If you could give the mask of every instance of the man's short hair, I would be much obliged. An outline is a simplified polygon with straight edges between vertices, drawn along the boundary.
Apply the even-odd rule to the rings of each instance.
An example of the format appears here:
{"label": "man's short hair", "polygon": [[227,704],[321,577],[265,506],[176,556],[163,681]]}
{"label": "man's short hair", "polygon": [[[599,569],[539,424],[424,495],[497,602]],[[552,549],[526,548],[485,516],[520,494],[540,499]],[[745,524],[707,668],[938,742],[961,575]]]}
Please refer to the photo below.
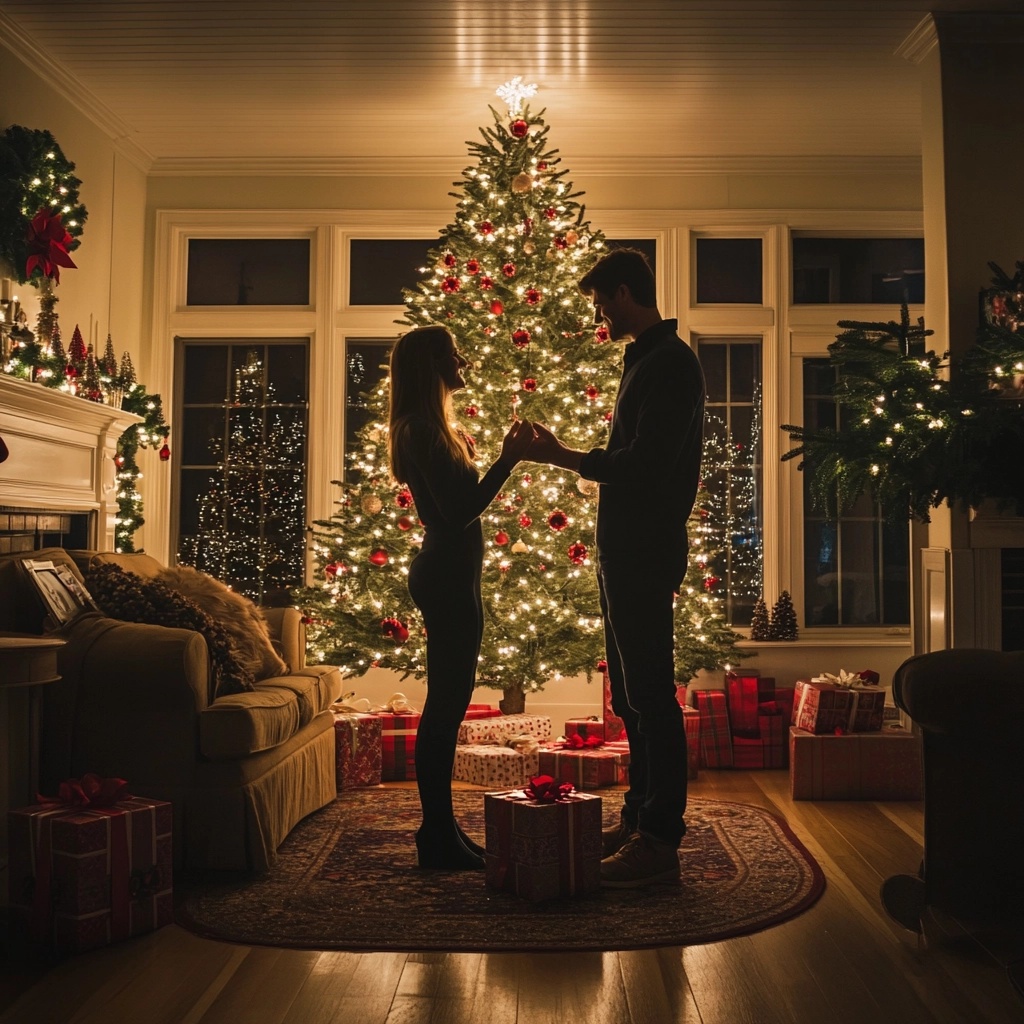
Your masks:
{"label": "man's short hair", "polygon": [[598,292],[609,296],[621,285],[626,284],[636,304],[653,309],[657,305],[655,277],[645,254],[637,248],[620,248],[613,250],[596,262],[577,284],[582,294],[591,295]]}

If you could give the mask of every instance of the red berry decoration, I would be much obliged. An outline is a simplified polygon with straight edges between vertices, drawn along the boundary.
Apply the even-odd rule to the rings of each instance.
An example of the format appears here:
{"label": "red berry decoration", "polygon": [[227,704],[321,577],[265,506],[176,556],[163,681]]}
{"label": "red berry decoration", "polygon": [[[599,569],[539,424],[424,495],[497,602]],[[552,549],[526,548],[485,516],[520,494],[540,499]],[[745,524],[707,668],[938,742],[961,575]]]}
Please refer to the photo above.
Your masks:
{"label": "red berry decoration", "polygon": [[471,259],[466,262],[465,269],[468,274],[475,275],[479,272],[480,268],[479,262],[475,259]]}
{"label": "red berry decoration", "polygon": [[514,263],[508,262],[503,265],[502,270],[503,276],[510,278],[515,276],[516,272],[516,267]]}
{"label": "red berry decoration", "polygon": [[464,411],[466,416],[471,418],[475,418],[478,414],[478,408],[473,405],[468,405]]}
{"label": "red berry decoration", "polygon": [[452,252],[446,252],[443,258],[444,265],[449,268],[453,268],[457,266],[457,258]]}
{"label": "red berry decoration", "polygon": [[490,277],[485,275],[480,278],[479,283],[480,290],[489,290],[493,288],[493,281]]}
{"label": "red berry decoration", "polygon": [[479,223],[479,230],[481,234],[488,235],[492,233],[494,229],[492,222],[486,220]]}
{"label": "red berry decoration", "polygon": [[389,617],[381,620],[382,635],[393,639],[400,644],[406,642],[409,636],[408,628],[398,619],[393,617]]}
{"label": "red berry decoration", "polygon": [[703,578],[703,586],[706,591],[711,591],[720,581],[720,577],[712,575]]}
{"label": "red berry decoration", "polygon": [[512,337],[512,341],[517,348],[522,349],[528,346],[531,339],[530,331],[521,328],[513,332]]}
{"label": "red berry decoration", "polygon": [[547,170],[548,166],[547,161],[542,161],[537,164],[537,170],[542,171]]}
{"label": "red berry decoration", "polygon": [[498,531],[493,538],[496,545],[503,546],[509,543],[509,535],[503,531]]}
{"label": "red berry decoration", "polygon": [[606,342],[610,339],[610,334],[607,327],[602,325],[596,328],[595,333],[595,340],[600,343]]}
{"label": "red berry decoration", "polygon": [[504,310],[502,302],[499,300],[494,300],[490,306],[490,312],[497,317],[503,315]]}
{"label": "red berry decoration", "polygon": [[401,531],[408,531],[414,526],[412,519],[407,516],[401,516],[397,521],[397,525]]}
{"label": "red berry decoration", "polygon": [[386,565],[389,560],[389,556],[386,550],[382,548],[377,548],[372,551],[369,556],[369,561],[373,564],[379,567]]}
{"label": "red berry decoration", "polygon": [[517,138],[523,138],[528,134],[529,126],[525,120],[521,119],[517,119],[511,123],[509,130],[512,135]]}
{"label": "red berry decoration", "polygon": [[553,207],[549,207],[544,210],[544,214],[545,218],[550,220],[557,218],[557,210]]}
{"label": "red berry decoration", "polygon": [[529,528],[532,524],[532,519],[526,514],[524,513],[520,515],[518,522],[523,529]]}
{"label": "red berry decoration", "polygon": [[585,544],[579,542],[571,544],[568,550],[568,555],[573,564],[580,565],[584,563],[588,554],[588,550]]}
{"label": "red berry decoration", "polygon": [[403,489],[398,492],[395,498],[396,505],[401,508],[406,509],[410,508],[413,503],[413,497],[411,493],[408,489]]}
{"label": "red berry decoration", "polygon": [[522,390],[533,393],[537,390],[537,381],[533,378],[525,378],[522,383]]}
{"label": "red berry decoration", "polygon": [[454,276],[450,276],[445,278],[441,285],[442,291],[448,294],[459,292],[461,285],[459,278]]}
{"label": "red berry decoration", "polygon": [[586,386],[585,392],[587,399],[592,401],[596,400],[600,393],[599,389],[595,385]]}
{"label": "red berry decoration", "polygon": [[532,481],[532,476],[528,473],[523,476],[522,480],[524,485],[528,486]]}
{"label": "red berry decoration", "polygon": [[548,516],[548,525],[554,531],[559,532],[568,526],[568,518],[566,514],[560,510],[556,510]]}
{"label": "red berry decoration", "polygon": [[563,236],[556,236],[553,240],[554,247],[558,249],[562,250],[566,249],[568,245],[566,238]]}
{"label": "red berry decoration", "polygon": [[524,297],[525,300],[528,305],[535,305],[541,300],[541,293],[536,289],[530,288],[525,292]]}

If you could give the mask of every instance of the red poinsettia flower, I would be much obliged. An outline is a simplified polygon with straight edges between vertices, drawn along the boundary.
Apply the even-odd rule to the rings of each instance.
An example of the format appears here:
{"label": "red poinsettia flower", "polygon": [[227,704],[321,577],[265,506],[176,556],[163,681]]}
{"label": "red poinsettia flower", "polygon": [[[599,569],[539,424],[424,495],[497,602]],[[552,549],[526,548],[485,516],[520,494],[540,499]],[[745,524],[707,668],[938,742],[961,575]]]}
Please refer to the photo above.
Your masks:
{"label": "red poinsettia flower", "polygon": [[27,260],[25,274],[29,279],[37,269],[41,271],[43,277],[50,278],[59,283],[59,267],[77,268],[67,251],[74,240],[64,227],[59,213],[52,214],[42,207],[32,219],[26,234],[30,254]]}

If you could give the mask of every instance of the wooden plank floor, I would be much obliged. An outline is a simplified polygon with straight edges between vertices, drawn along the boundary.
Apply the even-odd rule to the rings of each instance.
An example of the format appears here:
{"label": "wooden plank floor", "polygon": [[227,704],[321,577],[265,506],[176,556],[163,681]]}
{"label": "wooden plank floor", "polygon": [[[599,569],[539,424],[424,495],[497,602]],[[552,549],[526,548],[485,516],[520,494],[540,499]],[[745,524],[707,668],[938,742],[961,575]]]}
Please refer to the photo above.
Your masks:
{"label": "wooden plank floor", "polygon": [[9,965],[0,974],[0,1024],[468,1024],[540,1024],[579,1020],[592,1024],[914,1024],[1021,1024],[1024,1006],[1007,979],[1004,963],[1024,957],[1019,936],[972,932],[957,921],[929,919],[925,945],[886,918],[878,899],[879,884],[890,874],[915,870],[922,853],[923,806],[919,803],[792,802],[785,771],[702,771],[690,793],[759,805],[782,815],[821,864],[829,884],[819,903],[798,918],[757,934],[701,946],[600,953],[532,954],[358,953],[256,948],[204,940],[174,925],[136,940],[66,960],[43,972],[19,973]]}

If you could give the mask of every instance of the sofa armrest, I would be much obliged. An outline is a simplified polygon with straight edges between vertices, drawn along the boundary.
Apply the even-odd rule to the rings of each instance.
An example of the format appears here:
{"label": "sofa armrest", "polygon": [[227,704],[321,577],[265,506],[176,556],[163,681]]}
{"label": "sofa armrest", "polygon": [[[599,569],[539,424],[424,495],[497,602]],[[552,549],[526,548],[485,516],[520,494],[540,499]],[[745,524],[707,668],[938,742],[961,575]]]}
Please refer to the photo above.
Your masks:
{"label": "sofa armrest", "polygon": [[273,607],[259,609],[267,623],[271,639],[277,651],[289,667],[290,671],[294,672],[306,666],[306,632],[301,613],[293,607]]}

